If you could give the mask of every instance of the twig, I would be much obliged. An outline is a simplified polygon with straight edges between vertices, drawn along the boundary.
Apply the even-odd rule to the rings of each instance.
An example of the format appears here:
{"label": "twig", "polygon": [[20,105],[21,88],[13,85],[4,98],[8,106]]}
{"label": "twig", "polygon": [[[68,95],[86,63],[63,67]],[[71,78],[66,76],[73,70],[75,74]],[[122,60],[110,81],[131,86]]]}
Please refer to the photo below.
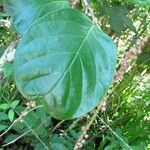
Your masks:
{"label": "twig", "polygon": [[125,145],[127,149],[132,150],[133,150],[120,136],[114,131],[113,131],[109,125],[100,117],[97,115],[98,119],[112,132],[121,142]]}
{"label": "twig", "polygon": [[27,134],[31,132],[29,129],[28,131],[24,133],[15,139],[8,143],[3,145],[2,147],[5,147],[12,144]]}
{"label": "twig", "polygon": [[15,120],[14,121],[6,131],[4,131],[1,135],[0,133],[0,137],[1,137],[7,133],[14,125],[15,123],[19,122],[22,118],[23,117],[25,116],[32,111],[38,108],[40,108],[44,106],[42,105],[35,107],[31,109],[30,109],[28,112],[26,108],[19,117]]}
{"label": "twig", "polygon": [[14,50],[18,42],[19,41],[13,41],[8,47],[5,51],[0,59],[0,65],[2,65],[6,62],[8,58],[7,57],[8,54],[13,52],[14,54]]}
{"label": "twig", "polygon": [[[25,120],[26,119],[22,118],[23,121],[29,129],[35,136],[40,142],[46,150],[50,150],[49,149],[45,143],[43,141],[35,132],[31,127]],[[20,116],[20,115],[16,109],[14,107],[13,109],[18,116]],[[8,104],[10,102],[4,97],[3,97]]]}
{"label": "twig", "polygon": [[82,0],[85,11],[85,15],[86,14],[91,17],[94,24],[98,24],[98,21],[94,14],[93,10],[87,0]]}
{"label": "twig", "polygon": [[0,138],[4,135],[13,127],[16,122],[16,120],[9,126],[10,127],[6,130],[1,134],[0,133]]}
{"label": "twig", "polygon": [[64,120],[63,120],[57,124],[53,129],[51,132],[51,134],[58,128],[59,128],[62,123],[64,123]]}
{"label": "twig", "polygon": [[80,0],[69,0],[70,3],[73,9],[75,6],[76,6],[79,1]]}
{"label": "twig", "polygon": [[[15,139],[8,143],[3,145],[2,147],[5,147],[12,144],[27,134],[31,132],[29,129],[28,131],[27,131]],[[34,130],[38,131],[43,124],[49,120],[47,120],[43,122]]]}
{"label": "twig", "polygon": [[100,103],[97,107],[97,108],[94,113],[92,117],[91,118],[90,122],[85,126],[82,126],[81,128],[82,132],[81,135],[78,140],[74,146],[74,150],[78,150],[78,149],[83,147],[83,145],[85,142],[85,141],[88,137],[88,136],[87,132],[94,121],[96,119],[97,115],[101,109],[102,107],[103,109],[103,103],[105,103],[107,96],[106,96],[103,101],[103,102]]}
{"label": "twig", "polygon": [[64,135],[69,131],[73,129],[77,124],[77,123],[83,119],[85,117],[81,117],[79,118],[74,121],[73,122],[64,132],[63,135]]}
{"label": "twig", "polygon": [[8,47],[5,51],[0,59],[0,78],[1,80],[3,71],[2,67],[5,62],[12,62],[14,58],[15,52],[15,48],[18,42],[18,40],[14,41],[13,41]]}
{"label": "twig", "polygon": [[129,70],[129,66],[131,66],[131,64],[137,60],[138,56],[142,53],[143,47],[144,45],[150,41],[150,30],[148,33],[147,31],[147,36],[142,39],[138,39],[136,44],[134,48],[133,46],[131,49],[130,48],[128,52],[126,52],[124,57],[120,60],[119,64],[119,68],[115,75],[114,81],[112,82],[117,83],[123,79],[124,74],[128,72],[131,68]]}

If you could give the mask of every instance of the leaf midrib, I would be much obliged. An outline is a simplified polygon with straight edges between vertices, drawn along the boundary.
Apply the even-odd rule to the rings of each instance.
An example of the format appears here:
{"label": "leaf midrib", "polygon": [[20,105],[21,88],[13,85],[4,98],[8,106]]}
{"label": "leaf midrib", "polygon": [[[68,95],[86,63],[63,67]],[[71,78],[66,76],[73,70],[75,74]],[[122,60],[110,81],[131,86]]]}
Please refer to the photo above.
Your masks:
{"label": "leaf midrib", "polygon": [[50,91],[47,92],[46,95],[50,93],[57,85],[66,75],[68,72],[68,70],[69,72],[76,59],[80,52],[80,51],[82,48],[84,44],[88,37],[88,36],[93,28],[94,28],[94,25],[92,25],[89,29],[81,44],[79,47],[79,48],[76,53],[76,54],[73,58],[68,68],[63,74],[60,78],[54,85],[50,90]]}

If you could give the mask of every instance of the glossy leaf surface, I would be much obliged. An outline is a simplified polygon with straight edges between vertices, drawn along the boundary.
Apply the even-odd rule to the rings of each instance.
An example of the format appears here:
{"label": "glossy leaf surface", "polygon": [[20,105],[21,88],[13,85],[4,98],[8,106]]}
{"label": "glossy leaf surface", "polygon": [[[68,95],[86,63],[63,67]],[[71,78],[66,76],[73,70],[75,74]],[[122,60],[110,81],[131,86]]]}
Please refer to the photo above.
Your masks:
{"label": "glossy leaf surface", "polygon": [[69,7],[69,2],[66,0],[4,0],[4,5],[5,9],[9,15],[10,14],[13,18],[13,25],[17,32],[21,34],[21,35],[31,26],[33,22],[37,21],[39,18],[62,9],[65,8]]}
{"label": "glossy leaf surface", "polygon": [[43,102],[51,116],[55,118],[64,120],[79,117],[92,110],[100,101],[106,92],[111,83],[114,74],[116,63],[116,49],[111,39],[84,15],[72,9],[65,9],[44,16],[37,20],[27,31],[23,36],[17,50],[14,63],[15,77],[16,83],[19,90],[26,98]]}

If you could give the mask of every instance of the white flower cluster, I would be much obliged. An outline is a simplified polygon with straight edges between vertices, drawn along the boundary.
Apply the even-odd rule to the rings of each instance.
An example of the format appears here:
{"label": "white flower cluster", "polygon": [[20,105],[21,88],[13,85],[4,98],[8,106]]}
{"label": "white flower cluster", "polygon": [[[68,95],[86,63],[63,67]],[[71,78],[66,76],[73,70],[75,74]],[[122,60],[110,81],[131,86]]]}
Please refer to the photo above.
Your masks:
{"label": "white flower cluster", "polygon": [[82,125],[81,130],[83,133],[81,137],[80,137],[75,145],[73,150],[77,150],[82,148],[83,147],[83,143],[84,145],[86,141],[89,137],[89,135],[87,133],[88,129],[89,131],[89,126],[83,126]]}
{"label": "white flower cluster", "polygon": [[5,62],[12,62],[14,59],[14,57],[16,50],[15,48],[17,44],[17,41],[13,41],[8,47],[5,51],[0,59],[0,79],[3,72],[3,68],[2,67]]}
{"label": "white flower cluster", "polygon": [[6,61],[8,62],[12,62],[14,60],[14,56],[16,51],[16,49],[13,49],[12,51],[7,54],[6,55]]}
{"label": "white flower cluster", "polygon": [[130,68],[133,61],[134,63],[137,59],[139,54],[140,55],[142,52],[143,46],[149,41],[150,35],[149,33],[148,36],[142,39],[138,39],[135,47],[131,48],[128,52],[125,53],[125,55],[120,62],[119,67],[119,69],[116,74],[113,82],[116,83],[121,80],[122,80],[124,75],[128,70],[129,66]]}

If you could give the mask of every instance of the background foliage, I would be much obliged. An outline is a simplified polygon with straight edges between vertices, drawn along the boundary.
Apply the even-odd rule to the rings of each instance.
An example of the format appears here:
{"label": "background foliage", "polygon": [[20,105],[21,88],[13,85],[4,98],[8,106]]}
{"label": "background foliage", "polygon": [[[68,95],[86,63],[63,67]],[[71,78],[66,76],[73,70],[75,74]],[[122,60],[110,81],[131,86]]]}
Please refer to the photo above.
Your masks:
{"label": "background foliage", "polygon": [[[112,92],[107,99],[107,106],[102,109],[97,115],[87,133],[87,138],[81,141],[81,146],[79,143],[79,147],[83,146],[82,149],[89,150],[93,149],[98,150],[119,150],[121,149],[146,150],[150,149],[150,83],[150,75],[149,77],[150,69],[150,40],[148,35],[150,27],[150,17],[149,15],[150,11],[149,7],[140,7],[144,5],[139,5],[140,1],[134,5],[128,1],[112,0],[113,1],[105,0],[98,1],[93,0],[90,4],[93,9],[96,16],[100,22],[101,28],[111,36],[115,42],[118,48],[118,64],[127,52],[129,52],[131,48],[138,49],[142,43],[139,43],[139,39],[143,40],[144,46],[141,47],[142,52],[138,56],[131,56],[127,58],[133,60],[128,67],[124,66],[125,70],[122,80],[115,82],[111,88]],[[84,117],[78,119],[67,121],[59,121],[49,117],[40,105],[36,105],[34,102],[28,103],[17,90],[14,83],[13,72],[13,62],[7,62],[0,68],[3,70],[3,75],[0,71],[0,132],[2,133],[10,127],[12,128],[4,135],[0,139],[0,145],[2,149],[34,149],[38,150],[45,149],[52,149],[56,150],[58,149],[71,150],[80,137],[83,129],[91,120],[93,115],[93,111]],[[11,44],[14,41],[19,37],[10,25],[11,18],[5,13],[2,7],[2,3],[0,0],[0,11],[1,9],[0,18],[0,56],[4,55],[4,52]],[[79,8],[83,12],[83,8],[80,3]],[[11,144],[6,147],[2,147],[6,144]]]}

